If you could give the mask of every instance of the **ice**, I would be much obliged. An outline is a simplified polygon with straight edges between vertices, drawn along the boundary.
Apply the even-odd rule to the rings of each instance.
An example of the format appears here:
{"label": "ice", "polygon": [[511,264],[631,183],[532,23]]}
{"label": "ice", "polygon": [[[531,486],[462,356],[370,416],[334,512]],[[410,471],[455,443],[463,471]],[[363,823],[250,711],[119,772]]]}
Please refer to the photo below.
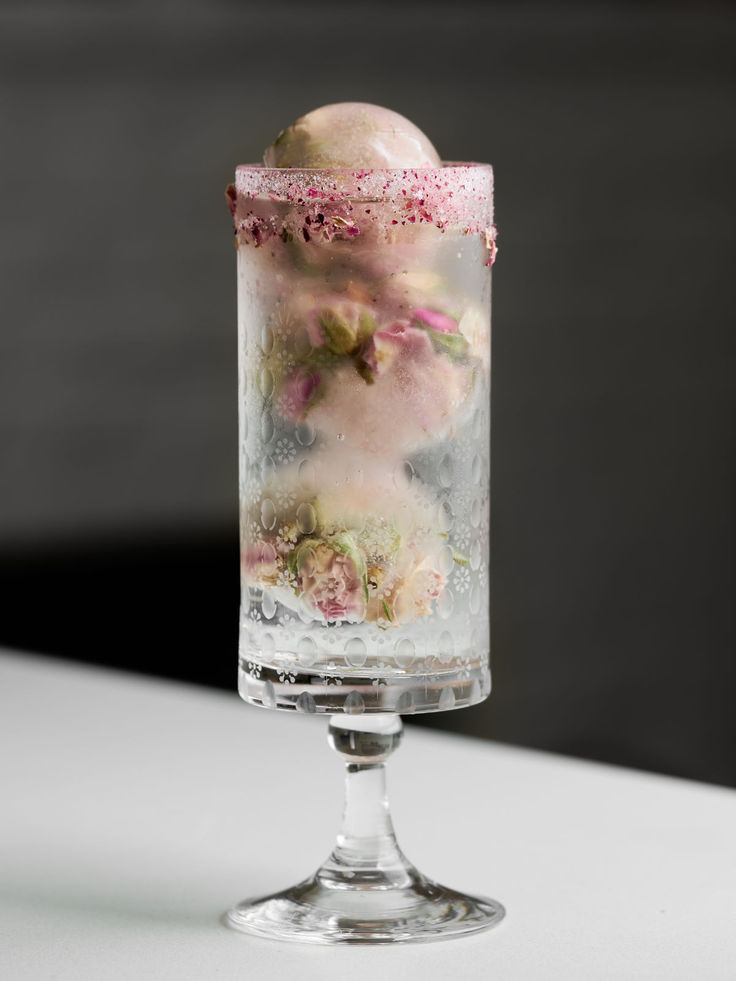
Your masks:
{"label": "ice", "polygon": [[441,163],[438,153],[425,134],[409,120],[390,109],[366,103],[347,103],[325,105],[301,117],[280,133],[272,145],[264,153],[265,166],[279,168],[338,168],[355,169],[440,167]]}

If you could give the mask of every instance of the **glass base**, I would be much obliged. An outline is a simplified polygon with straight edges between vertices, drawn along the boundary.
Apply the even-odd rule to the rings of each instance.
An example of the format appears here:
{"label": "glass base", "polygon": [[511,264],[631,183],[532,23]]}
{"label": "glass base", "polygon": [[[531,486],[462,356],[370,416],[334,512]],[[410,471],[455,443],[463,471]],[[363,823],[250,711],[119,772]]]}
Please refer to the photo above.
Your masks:
{"label": "glass base", "polygon": [[408,674],[404,671],[385,669],[382,676],[366,674],[359,669],[344,669],[340,675],[322,674],[315,668],[287,669],[240,659],[238,685],[240,696],[249,703],[260,707],[290,710],[305,714],[334,714],[360,715],[378,713],[416,714],[465,708],[482,702],[491,692],[491,677],[486,655],[475,662],[462,665],[440,665],[436,674]]}
{"label": "glass base", "polygon": [[245,901],[229,911],[225,918],[228,926],[244,932],[275,939],[324,944],[337,943],[371,944],[376,943],[436,941],[488,929],[500,922],[505,913],[503,906],[494,900],[465,895],[432,882],[412,869],[411,882],[397,887],[373,886],[352,882],[347,888],[325,882],[320,873],[296,886],[274,895]]}
{"label": "glass base", "polygon": [[328,732],[330,746],[347,761],[344,821],[331,854],[314,876],[283,892],[244,901],[226,914],[224,923],[238,930],[269,938],[316,943],[380,943],[439,940],[480,931],[496,925],[505,915],[504,908],[494,900],[469,896],[444,887],[422,876],[403,854],[395,838],[385,788],[385,761],[402,740],[402,724],[399,716],[389,714],[357,717],[332,716]]}

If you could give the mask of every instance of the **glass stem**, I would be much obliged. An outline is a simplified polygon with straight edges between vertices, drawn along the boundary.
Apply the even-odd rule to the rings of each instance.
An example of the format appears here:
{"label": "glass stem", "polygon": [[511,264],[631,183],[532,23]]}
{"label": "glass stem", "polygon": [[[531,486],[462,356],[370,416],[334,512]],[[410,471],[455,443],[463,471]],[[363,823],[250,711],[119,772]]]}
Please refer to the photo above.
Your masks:
{"label": "glass stem", "polygon": [[334,888],[402,888],[410,885],[416,874],[398,847],[393,828],[386,791],[385,760],[401,741],[402,729],[400,716],[386,715],[353,720],[334,716],[330,724],[329,739],[332,746],[346,760],[345,804],[342,825],[332,854],[320,871],[320,879]]}

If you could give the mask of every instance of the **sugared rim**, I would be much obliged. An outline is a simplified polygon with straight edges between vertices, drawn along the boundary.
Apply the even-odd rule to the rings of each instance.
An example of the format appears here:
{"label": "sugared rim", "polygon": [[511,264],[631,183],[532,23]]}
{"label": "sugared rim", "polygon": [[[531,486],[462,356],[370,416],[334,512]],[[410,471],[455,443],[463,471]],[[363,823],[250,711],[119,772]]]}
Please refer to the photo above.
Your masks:
{"label": "sugared rim", "polygon": [[491,164],[479,162],[447,161],[442,161],[442,167],[406,167],[384,168],[311,168],[305,167],[283,168],[268,167],[262,163],[247,163],[237,165],[236,172],[245,171],[256,171],[263,174],[279,174],[283,175],[304,173],[311,174],[343,174],[364,175],[380,173],[398,175],[440,173],[444,173],[449,170],[472,169],[486,169],[492,172],[493,168]]}
{"label": "sugared rim", "polygon": [[443,231],[449,224],[470,233],[492,234],[494,171],[489,164],[447,162],[442,167],[374,169],[270,168],[260,164],[238,165],[234,184],[227,189],[228,203],[235,222],[236,232],[244,239],[264,240],[272,234],[298,235],[305,233],[311,241],[315,221],[331,242],[335,237],[357,237],[365,225],[382,226],[386,231],[409,225],[433,225]]}
{"label": "sugared rim", "polygon": [[[490,164],[449,162],[438,168],[375,168],[371,169],[269,168],[261,164],[239,165],[236,171],[232,204],[260,201],[280,202],[301,207],[322,203],[338,204],[381,203],[403,210],[410,207],[416,211],[415,220],[472,224],[478,218],[483,227],[492,223],[494,176]],[[393,216],[393,221],[412,220],[410,216]]]}

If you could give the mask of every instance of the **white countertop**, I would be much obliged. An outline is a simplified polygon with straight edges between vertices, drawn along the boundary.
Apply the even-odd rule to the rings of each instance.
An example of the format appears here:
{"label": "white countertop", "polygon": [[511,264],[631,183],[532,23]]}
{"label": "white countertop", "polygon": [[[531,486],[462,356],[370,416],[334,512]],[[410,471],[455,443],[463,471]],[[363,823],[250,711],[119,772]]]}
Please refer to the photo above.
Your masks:
{"label": "white countertop", "polygon": [[276,943],[231,932],[218,921],[228,906],[250,895],[278,890],[310,874],[330,850],[342,806],[342,762],[326,745],[326,720],[249,708],[233,695],[42,658],[0,655],[0,976],[3,981],[141,979],[160,981],[360,979],[490,979],[494,981],[663,979],[669,981],[732,981],[736,976],[736,792],[408,727],[404,744],[389,762],[389,787],[399,843],[423,872],[450,886],[496,897],[507,907],[507,917],[496,929],[475,936],[425,945],[338,948]]}

